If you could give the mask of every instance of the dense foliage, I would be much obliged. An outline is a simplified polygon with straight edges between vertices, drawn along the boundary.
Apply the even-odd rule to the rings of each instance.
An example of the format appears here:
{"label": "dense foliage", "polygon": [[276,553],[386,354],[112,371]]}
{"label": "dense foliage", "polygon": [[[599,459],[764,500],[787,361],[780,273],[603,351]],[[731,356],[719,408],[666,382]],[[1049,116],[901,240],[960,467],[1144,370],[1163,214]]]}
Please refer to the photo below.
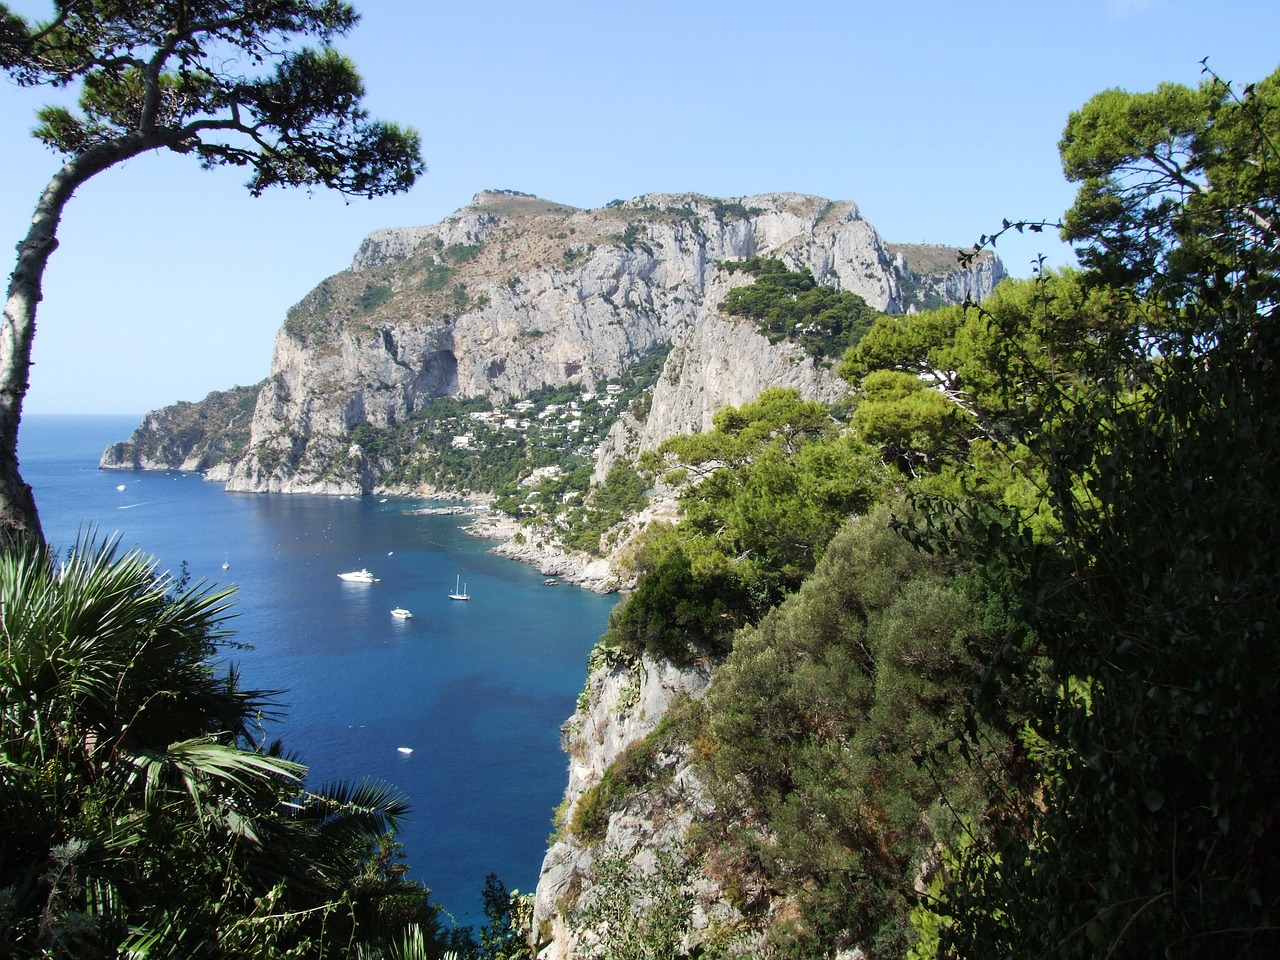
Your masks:
{"label": "dense foliage", "polygon": [[785,340],[797,343],[816,359],[830,361],[840,358],[873,324],[878,314],[857,294],[819,285],[808,270],[792,271],[780,260],[756,256],[743,261],[726,261],[719,266],[731,274],[741,270],[756,278],[752,284],[730,289],[718,308],[729,315],[746,317],[756,321],[758,329],[774,344]]}
{"label": "dense foliage", "polygon": [[84,541],[60,563],[43,551],[0,553],[0,602],[5,642],[0,668],[0,941],[6,957],[112,957],[125,950],[153,957],[303,956],[347,957],[354,943],[373,952],[411,932],[442,951],[446,940],[425,889],[404,879],[391,832],[408,810],[402,797],[381,783],[310,785],[305,767],[261,739],[261,718],[273,711],[270,693],[240,689],[235,672],[215,673],[214,658],[233,644],[225,627],[231,593],[175,582],[157,573],[154,562],[136,553],[119,554],[114,544]]}
{"label": "dense foliage", "polygon": [[997,809],[984,842],[966,849],[946,896],[939,948],[944,955],[1274,956],[1280,948],[1280,770],[1274,750],[1280,654],[1273,631],[1280,618],[1280,400],[1275,373],[1280,341],[1275,321],[1280,73],[1239,94],[1212,76],[1197,90],[1163,85],[1155,94],[1102,93],[1071,118],[1062,142],[1066,172],[1083,185],[1065,223],[1092,269],[1086,280],[1130,294],[1137,308],[1081,351],[1082,378],[1064,384],[1043,361],[1027,371],[1043,384],[1046,426],[1028,446],[1045,479],[1045,499],[1060,530],[1052,543],[1039,544],[1023,513],[958,503],[936,512],[923,536],[983,562],[987,581],[1016,613],[1000,659],[992,664],[977,707],[998,716],[1006,690],[1027,690],[1029,723],[1040,745],[1035,764],[1003,777],[1007,802]]}
{"label": "dense foliage", "polygon": [[[711,787],[715,814],[701,827],[713,840],[729,887],[748,916],[764,907],[759,891],[780,890],[794,903],[793,919],[770,930],[769,941],[785,955],[809,957],[857,945],[873,957],[900,957],[908,939],[905,918],[915,902],[907,882],[927,849],[957,834],[952,811],[978,812],[981,792],[957,756],[930,752],[954,728],[965,689],[976,680],[983,640],[980,614],[967,595],[955,564],[937,557],[922,559],[890,526],[891,509],[885,506],[852,523],[830,544],[819,567],[798,592],[753,628],[742,632],[706,699],[699,766]],[[946,786],[950,811],[938,805],[938,787]]]}
{"label": "dense foliage", "polygon": [[605,643],[635,654],[645,651],[677,660],[727,649],[735,628],[756,621],[810,573],[828,542],[849,514],[865,509],[887,477],[873,451],[842,430],[825,404],[801,400],[796,390],[774,388],[740,408],[725,408],[714,417],[714,429],[704,434],[672,438],[641,462],[645,471],[681,485],[679,528],[652,530],[635,560],[641,576],[637,589],[614,611]]}
{"label": "dense foliage", "polygon": [[[650,466],[686,483],[679,526],[654,533],[639,554],[640,586],[615,612],[606,641],[628,654],[728,653],[684,738],[713,801],[701,868],[766,936],[762,949],[776,956],[819,957],[856,945],[873,956],[1004,957],[1275,956],[1280,948],[1280,765],[1276,762],[1280,603],[1280,337],[1275,324],[1280,246],[1280,72],[1238,92],[1211,75],[1197,90],[1165,85],[1152,94],[1102,93],[1070,118],[1061,146],[1066,171],[1082,188],[1063,223],[1085,267],[1003,284],[985,304],[879,319],[841,365],[858,392],[849,425],[877,455],[801,469],[804,451],[851,439],[846,427],[790,397],[726,412],[709,435],[673,441]],[[912,504],[892,506],[902,538],[874,511],[829,543],[802,508],[838,477],[867,485],[830,515],[862,512],[891,495],[868,465],[892,465]],[[640,797],[662,741],[630,748],[619,773],[591,795],[590,830],[602,837],[605,816]]]}

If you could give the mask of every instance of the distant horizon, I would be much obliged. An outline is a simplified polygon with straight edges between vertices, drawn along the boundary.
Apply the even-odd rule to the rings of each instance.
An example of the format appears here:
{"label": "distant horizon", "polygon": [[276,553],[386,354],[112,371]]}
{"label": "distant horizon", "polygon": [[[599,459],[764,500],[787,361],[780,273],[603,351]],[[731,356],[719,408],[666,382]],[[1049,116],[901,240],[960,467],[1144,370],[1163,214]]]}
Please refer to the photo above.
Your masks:
{"label": "distant horizon", "polygon": [[23,412],[21,420],[24,422],[30,419],[46,417],[74,417],[119,418],[142,418],[152,411],[147,411],[143,413],[126,412],[80,411],[40,411]]}

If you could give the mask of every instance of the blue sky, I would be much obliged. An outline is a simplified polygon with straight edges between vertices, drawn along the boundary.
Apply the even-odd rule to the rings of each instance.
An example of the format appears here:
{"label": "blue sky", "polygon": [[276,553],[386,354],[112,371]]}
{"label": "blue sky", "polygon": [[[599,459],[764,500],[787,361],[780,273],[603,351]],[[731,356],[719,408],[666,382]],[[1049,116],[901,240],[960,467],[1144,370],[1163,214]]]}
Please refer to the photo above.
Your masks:
{"label": "blue sky", "polygon": [[[1222,77],[1242,83],[1262,78],[1280,65],[1280,4],[1273,0],[1078,0],[1074,3],[817,0],[761,3],[750,0],[508,2],[504,0],[356,0],[363,22],[338,45],[361,66],[373,115],[417,127],[430,171],[407,196],[349,203],[332,194],[277,191],[254,201],[236,171],[203,172],[187,157],[149,154],[84,185],[69,206],[46,277],[26,412],[140,413],[267,376],[274,337],[288,308],[325,277],[346,268],[365,234],[379,227],[436,223],[484,189],[511,188],[584,208],[659,190],[731,197],[786,190],[854,201],[887,240],[967,245],[1008,218],[1058,217],[1073,196],[1058,163],[1056,144],[1069,112],[1108,86],[1144,91],[1165,80],[1195,84],[1204,56]],[[0,179],[0,244],[12,250],[58,160],[26,134],[48,91],[20,89],[6,80],[0,83],[3,175]],[[998,250],[1012,274],[1025,276],[1038,253],[1054,265],[1069,262],[1071,254],[1052,236],[1002,240]],[[44,18],[52,4],[10,0],[14,11]]]}

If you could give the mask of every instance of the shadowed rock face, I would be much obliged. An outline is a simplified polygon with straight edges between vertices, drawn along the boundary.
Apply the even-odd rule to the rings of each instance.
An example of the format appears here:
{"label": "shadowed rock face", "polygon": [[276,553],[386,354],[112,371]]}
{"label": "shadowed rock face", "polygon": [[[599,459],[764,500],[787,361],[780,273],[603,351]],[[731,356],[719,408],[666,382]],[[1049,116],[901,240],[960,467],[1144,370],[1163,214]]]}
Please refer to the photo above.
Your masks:
{"label": "shadowed rock face", "polygon": [[[945,248],[888,246],[852,204],[793,194],[773,194],[727,201],[698,196],[651,194],[595,210],[580,210],[525,195],[482,192],[470,205],[436,225],[374,231],[362,244],[349,270],[326,279],[291,309],[276,339],[270,375],[259,391],[247,440],[197,463],[239,491],[365,493],[379,485],[380,470],[350,438],[357,426],[394,427],[435,397],[486,397],[499,405],[545,386],[603,384],[658,348],[673,346],[645,421],[600,448],[597,473],[623,448],[650,448],[673,434],[704,429],[720,407],[748,402],[769,386],[793,386],[812,399],[834,400],[845,386],[793,344],[770,344],[750,323],[723,315],[716,308],[730,286],[751,282],[751,276],[720,270],[716,264],[763,254],[809,270],[820,283],[857,293],[875,308],[895,313],[927,304],[985,297],[1004,274],[993,256],[960,271]],[[138,466],[178,466],[154,456]],[[131,454],[121,450],[110,465],[125,465]],[[912,272],[911,262],[928,263],[929,273]]]}

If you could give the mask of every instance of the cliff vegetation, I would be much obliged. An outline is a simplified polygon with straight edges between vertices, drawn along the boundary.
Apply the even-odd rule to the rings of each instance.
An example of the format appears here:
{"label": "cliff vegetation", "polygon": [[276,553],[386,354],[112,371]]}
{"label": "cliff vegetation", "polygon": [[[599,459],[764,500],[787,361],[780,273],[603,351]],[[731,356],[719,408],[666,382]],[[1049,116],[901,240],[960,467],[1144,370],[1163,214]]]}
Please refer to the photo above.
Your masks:
{"label": "cliff vegetation", "polygon": [[[851,402],[830,407],[782,392],[721,412],[710,431],[662,443],[644,463],[679,489],[675,521],[648,529],[636,551],[639,586],[616,607],[567,737],[571,785],[545,863],[533,920],[544,957],[637,955],[725,957],[1274,956],[1280,896],[1280,772],[1274,759],[1280,547],[1280,398],[1275,397],[1279,74],[1238,91],[1208,72],[1198,90],[1168,85],[1151,94],[1101,93],[1070,118],[1061,146],[1066,171],[1081,187],[1062,229],[1080,247],[1082,267],[1003,283],[984,303],[879,317],[839,366],[854,390]],[[1049,225],[1005,222],[1001,231]]]}

